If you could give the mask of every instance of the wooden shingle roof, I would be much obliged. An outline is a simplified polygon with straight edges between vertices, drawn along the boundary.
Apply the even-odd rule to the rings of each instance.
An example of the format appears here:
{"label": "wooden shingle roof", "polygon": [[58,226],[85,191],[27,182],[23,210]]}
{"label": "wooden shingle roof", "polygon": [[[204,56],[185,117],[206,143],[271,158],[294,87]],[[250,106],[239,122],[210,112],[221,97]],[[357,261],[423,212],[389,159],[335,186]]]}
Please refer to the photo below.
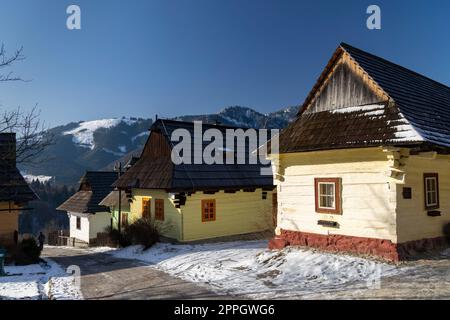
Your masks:
{"label": "wooden shingle roof", "polygon": [[105,212],[110,211],[108,207],[100,205],[100,203],[113,189],[112,185],[117,178],[117,172],[95,171],[87,171],[80,181],[80,185],[78,191],[72,196],[57,208],[59,210],[78,213],[89,213],[94,214],[97,212]]}
{"label": "wooden shingle roof", "polygon": [[[418,146],[435,146],[439,148],[450,148],[450,88],[445,85],[381,58],[343,43],[338,47],[299,111],[296,119],[280,134],[280,149],[281,153],[344,148],[389,145]],[[355,86],[364,86],[374,91],[371,95],[365,94],[366,104],[357,105],[358,96],[346,100],[341,97],[352,90],[357,94],[364,90],[355,90]],[[344,89],[326,89],[335,70],[341,70],[341,86],[348,85]],[[345,58],[356,67],[353,75],[348,75],[343,67],[339,69]],[[353,84],[347,81],[350,76],[360,80]],[[332,102],[337,105],[326,105],[323,101]],[[320,98],[323,103],[317,103]]]}
{"label": "wooden shingle roof", "polygon": [[[155,188],[174,191],[219,190],[266,187],[273,188],[273,180],[271,175],[261,175],[261,168],[270,166],[259,163],[255,164],[235,164],[194,164],[193,158],[190,164],[173,164],[170,154],[174,145],[171,141],[172,133],[178,129],[187,130],[192,138],[192,145],[194,145],[194,124],[190,122],[160,119],[153,124],[150,135],[141,157],[134,166],[125,173],[114,185],[123,188],[142,188],[146,189]],[[227,129],[240,129],[236,127],[208,124],[202,124],[203,132],[209,129],[219,130],[225,138]],[[202,151],[210,142],[202,140]]]}
{"label": "wooden shingle roof", "polygon": [[351,46],[344,43],[340,45],[372,78],[394,101],[399,110],[424,140],[434,144],[443,146],[450,147],[450,87],[422,75],[413,71]]}

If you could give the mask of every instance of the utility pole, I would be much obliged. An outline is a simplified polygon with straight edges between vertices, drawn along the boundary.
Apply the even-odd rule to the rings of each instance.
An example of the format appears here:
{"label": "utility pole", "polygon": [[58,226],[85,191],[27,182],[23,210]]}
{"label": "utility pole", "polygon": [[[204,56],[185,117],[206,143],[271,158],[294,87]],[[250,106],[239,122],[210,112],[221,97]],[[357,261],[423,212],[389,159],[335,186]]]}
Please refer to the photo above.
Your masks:
{"label": "utility pole", "polygon": [[[118,230],[120,234],[121,232],[121,192],[122,192],[120,188],[118,188],[119,197],[118,202]],[[122,168],[122,163],[120,162],[119,162],[117,167],[117,164],[115,168],[118,172],[118,180],[121,176]]]}

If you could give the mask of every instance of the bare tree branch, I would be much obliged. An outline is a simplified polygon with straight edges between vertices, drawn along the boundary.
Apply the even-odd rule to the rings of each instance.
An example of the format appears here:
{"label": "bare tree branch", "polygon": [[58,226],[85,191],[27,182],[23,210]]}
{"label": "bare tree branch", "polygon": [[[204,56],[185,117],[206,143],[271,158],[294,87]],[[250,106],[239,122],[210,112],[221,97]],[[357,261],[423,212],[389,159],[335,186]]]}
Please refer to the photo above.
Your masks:
{"label": "bare tree branch", "polygon": [[[25,58],[22,53],[23,51],[23,47],[22,47],[18,49],[10,56],[8,56],[4,46],[4,44],[2,44],[0,48],[0,69],[10,67],[16,62],[24,60]],[[24,81],[21,77],[17,76],[15,76],[13,72],[8,72],[4,74],[0,74],[0,82],[13,81]]]}
{"label": "bare tree branch", "polygon": [[[16,133],[17,142],[15,151],[17,163],[28,164],[44,161],[44,159],[39,159],[39,156],[46,148],[54,143],[54,136],[48,132],[48,128],[46,128],[44,123],[40,119],[40,112],[35,105],[30,111],[26,112],[22,111],[20,107],[13,110],[0,110],[0,133],[12,132]],[[9,67],[15,63],[24,59],[22,47],[15,51],[12,56],[8,56],[3,44],[0,47],[0,69]],[[0,73],[0,82],[15,81],[25,81],[19,77],[10,72],[3,74]],[[0,159],[8,159],[12,156],[7,154],[1,154]]]}

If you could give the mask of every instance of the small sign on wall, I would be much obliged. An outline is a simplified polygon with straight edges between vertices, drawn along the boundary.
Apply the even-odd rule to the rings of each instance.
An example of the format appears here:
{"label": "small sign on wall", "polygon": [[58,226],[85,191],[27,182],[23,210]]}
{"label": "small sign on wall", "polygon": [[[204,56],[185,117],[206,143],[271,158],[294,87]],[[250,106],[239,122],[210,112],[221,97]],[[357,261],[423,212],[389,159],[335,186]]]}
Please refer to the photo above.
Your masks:
{"label": "small sign on wall", "polygon": [[410,187],[403,187],[403,193],[402,191],[403,197],[403,199],[412,199],[412,188]]}

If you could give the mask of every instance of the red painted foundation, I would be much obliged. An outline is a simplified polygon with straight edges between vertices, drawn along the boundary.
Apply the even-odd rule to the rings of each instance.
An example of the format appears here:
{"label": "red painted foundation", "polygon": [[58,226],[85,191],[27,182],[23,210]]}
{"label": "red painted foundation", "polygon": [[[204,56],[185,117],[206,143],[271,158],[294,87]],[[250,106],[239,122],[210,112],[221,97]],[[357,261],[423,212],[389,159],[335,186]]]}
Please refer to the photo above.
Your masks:
{"label": "red painted foundation", "polygon": [[285,230],[281,230],[281,235],[274,238],[269,242],[269,249],[280,249],[289,245],[296,246],[306,246],[334,252],[347,252],[377,257],[396,262],[407,259],[415,254],[447,246],[447,240],[443,237],[406,242],[407,243],[396,244],[388,240],[371,238],[357,237],[341,235],[325,235]]}

